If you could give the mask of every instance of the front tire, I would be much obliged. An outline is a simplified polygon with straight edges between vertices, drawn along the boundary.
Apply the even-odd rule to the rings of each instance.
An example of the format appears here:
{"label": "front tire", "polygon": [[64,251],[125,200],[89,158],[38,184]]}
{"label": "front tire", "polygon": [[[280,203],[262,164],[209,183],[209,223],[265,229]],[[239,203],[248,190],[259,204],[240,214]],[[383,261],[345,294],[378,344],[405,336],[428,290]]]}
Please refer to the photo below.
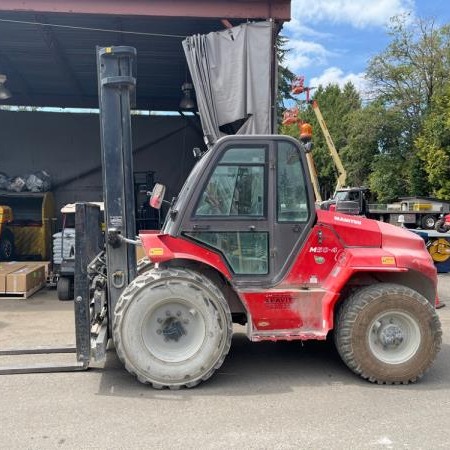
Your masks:
{"label": "front tire", "polygon": [[435,310],[423,296],[409,288],[399,285],[381,283],[359,289],[346,301],[340,310],[336,319],[335,344],[342,359],[349,368],[361,377],[380,384],[407,384],[420,378],[431,365],[440,349],[442,338],[441,325]]}
{"label": "front tire", "polygon": [[58,279],[57,284],[57,294],[58,298],[60,301],[64,301],[73,300],[74,298],[74,291],[73,280],[69,277],[64,276],[60,276]]}
{"label": "front tire", "polygon": [[231,314],[227,303],[222,293],[208,278],[190,269],[151,269],[136,278],[126,289],[117,302],[113,327],[113,337],[118,355],[128,371],[137,376],[139,381],[150,384],[155,388],[164,388],[177,389],[181,387],[192,387],[207,379],[222,365],[231,345],[232,327]]}

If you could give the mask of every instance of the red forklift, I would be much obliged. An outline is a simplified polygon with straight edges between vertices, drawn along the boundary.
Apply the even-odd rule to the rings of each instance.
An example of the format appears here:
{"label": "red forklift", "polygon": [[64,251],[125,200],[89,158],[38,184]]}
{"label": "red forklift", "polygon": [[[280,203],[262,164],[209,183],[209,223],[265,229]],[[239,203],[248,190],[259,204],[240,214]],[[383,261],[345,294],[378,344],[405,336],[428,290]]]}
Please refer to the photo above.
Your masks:
{"label": "red forklift", "polygon": [[[300,142],[285,136],[231,136],[223,138],[198,161],[177,197],[173,200],[161,231],[143,231],[135,239],[132,191],[132,164],[130,131],[122,128],[122,137],[117,136],[118,123],[126,123],[129,98],[134,86],[133,76],[121,69],[133,67],[134,50],[118,47],[99,50],[100,98],[106,226],[106,263],[102,271],[107,277],[99,296],[104,297],[110,325],[110,336],[125,367],[141,381],[157,388],[192,387],[209,378],[222,364],[230,348],[233,323],[246,324],[250,341],[325,340],[332,331],[337,349],[345,364],[364,379],[382,384],[415,382],[431,366],[441,346],[441,326],[435,309],[437,277],[435,268],[421,238],[394,226],[367,219],[316,209],[304,150]],[[136,277],[132,244],[142,243],[149,261],[145,269]],[[164,199],[164,187],[160,185],[153,190],[151,206],[160,207]],[[111,120],[113,105],[121,105],[121,113],[117,111],[117,122]]]}
{"label": "red forklift", "polygon": [[[343,362],[355,373],[371,382],[382,384],[406,384],[418,380],[433,363],[441,347],[441,326],[435,307],[437,300],[437,272],[421,238],[398,227],[364,218],[316,209],[312,185],[302,144],[293,138],[279,135],[253,136],[231,136],[220,139],[196,164],[177,197],[173,199],[161,231],[135,231],[130,111],[135,85],[134,67],[136,51],[129,47],[108,47],[97,50],[105,217],[105,239],[98,234],[99,208],[89,204],[76,204],[75,310],[77,342],[76,351],[79,368],[86,369],[91,359],[105,359],[107,342],[111,339],[124,366],[141,381],[158,389],[192,387],[209,378],[222,364],[230,348],[234,323],[246,325],[248,339],[255,342],[267,341],[324,340],[331,334]],[[164,186],[156,185],[151,196],[151,205],[158,208],[164,200]],[[143,245],[148,259],[138,270],[136,266],[135,247]]]}

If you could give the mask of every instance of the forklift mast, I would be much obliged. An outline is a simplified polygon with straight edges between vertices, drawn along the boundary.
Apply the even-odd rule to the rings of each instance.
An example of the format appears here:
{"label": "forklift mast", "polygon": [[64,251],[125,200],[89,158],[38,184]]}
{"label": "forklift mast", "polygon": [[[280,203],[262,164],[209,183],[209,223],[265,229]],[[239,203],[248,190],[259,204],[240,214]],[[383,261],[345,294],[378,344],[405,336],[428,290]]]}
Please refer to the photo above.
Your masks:
{"label": "forklift mast", "polygon": [[135,72],[136,51],[133,47],[120,46],[116,47],[97,48],[97,63],[99,99],[103,190],[104,194],[105,226],[106,256],[107,266],[107,287],[109,323],[113,323],[111,316],[114,312],[115,305],[123,290],[136,277],[136,254],[134,245],[127,245],[127,241],[133,241],[136,237],[134,204],[133,162],[130,113],[131,105],[134,100],[136,83]]}

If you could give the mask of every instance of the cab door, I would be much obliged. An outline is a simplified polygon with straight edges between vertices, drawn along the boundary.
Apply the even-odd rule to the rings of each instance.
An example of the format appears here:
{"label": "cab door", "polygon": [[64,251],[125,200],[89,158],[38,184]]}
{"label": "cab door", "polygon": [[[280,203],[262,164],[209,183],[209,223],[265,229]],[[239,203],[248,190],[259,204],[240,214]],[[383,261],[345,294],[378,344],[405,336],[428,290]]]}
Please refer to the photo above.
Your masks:
{"label": "cab door", "polygon": [[315,217],[313,199],[307,172],[305,156],[294,139],[280,136],[233,136],[219,141],[198,179],[189,201],[180,220],[180,234],[220,254],[233,274],[235,283],[243,286],[270,286],[280,281],[288,271],[296,256]]}

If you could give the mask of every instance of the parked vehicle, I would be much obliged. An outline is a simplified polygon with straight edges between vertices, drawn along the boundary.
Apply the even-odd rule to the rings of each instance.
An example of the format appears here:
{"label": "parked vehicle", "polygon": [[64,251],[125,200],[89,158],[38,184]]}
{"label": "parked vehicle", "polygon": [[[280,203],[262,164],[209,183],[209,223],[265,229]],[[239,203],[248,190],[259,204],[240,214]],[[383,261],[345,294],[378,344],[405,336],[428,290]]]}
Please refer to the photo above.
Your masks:
{"label": "parked vehicle", "polygon": [[[97,50],[105,225],[104,236],[100,231],[100,208],[88,203],[76,204],[75,315],[78,369],[86,369],[92,360],[105,360],[108,342],[112,339],[119,358],[129,372],[155,388],[191,388],[210,378],[222,364],[230,349],[234,323],[247,324],[247,337],[253,342],[324,340],[333,332],[335,345],[344,363],[356,374],[374,383],[403,384],[417,381],[432,364],[441,348],[441,326],[435,307],[437,301],[437,274],[422,238],[401,228],[364,218],[317,209],[304,151],[298,140],[278,135],[236,135],[222,138],[199,159],[177,197],[173,200],[161,230],[141,230],[136,238],[130,115],[132,94],[136,81],[133,74],[136,51],[129,47],[106,47]],[[159,209],[164,200],[165,186],[156,184],[149,203]],[[140,244],[149,262],[137,270],[135,250]]]}
{"label": "parked vehicle", "polygon": [[343,213],[357,215],[363,215],[369,218],[397,225],[401,225],[410,228],[421,228],[427,230],[434,230],[443,211],[449,211],[450,206],[450,202],[440,201],[434,199],[421,197],[419,198],[402,198],[395,202],[387,204],[378,204],[370,203],[368,199],[369,191],[366,187],[348,187],[337,190],[332,199],[326,201],[321,204],[321,209],[332,209]]}
{"label": "parked vehicle", "polygon": [[[171,207],[161,231],[141,231],[137,240],[134,231],[134,206],[130,172],[131,150],[129,128],[117,134],[117,128],[128,124],[127,96],[135,81],[123,68],[132,68],[133,49],[116,47],[99,50],[100,108],[102,143],[103,177],[105,184],[106,248],[88,265],[92,274],[90,289],[96,329],[109,327],[109,333],[101,332],[104,347],[108,337],[113,339],[119,357],[129,372],[156,388],[192,387],[209,378],[222,364],[230,348],[233,322],[247,325],[247,337],[254,342],[288,340],[324,340],[332,330],[339,354],[351,370],[373,383],[407,383],[416,381],[434,361],[441,344],[441,326],[435,310],[437,275],[421,238],[401,228],[364,218],[315,209],[315,200],[304,151],[297,140],[284,136],[229,136],[221,139],[197,163]],[[133,247],[141,243],[149,260],[147,270],[136,276]],[[153,191],[150,205],[159,208],[164,200],[164,187],[158,184]],[[119,143],[111,136],[123,136]]]}

